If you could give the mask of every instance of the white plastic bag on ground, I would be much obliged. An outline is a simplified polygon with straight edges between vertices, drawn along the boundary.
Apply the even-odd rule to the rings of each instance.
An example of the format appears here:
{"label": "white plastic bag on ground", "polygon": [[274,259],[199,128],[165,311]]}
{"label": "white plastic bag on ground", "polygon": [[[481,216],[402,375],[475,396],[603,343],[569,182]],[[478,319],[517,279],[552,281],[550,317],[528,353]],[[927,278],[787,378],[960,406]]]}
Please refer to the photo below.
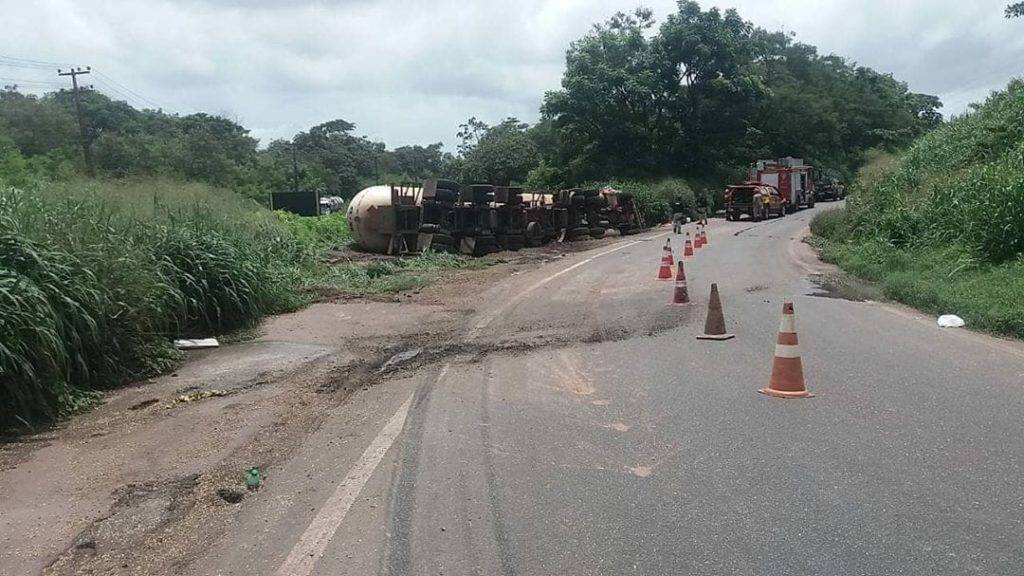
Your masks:
{"label": "white plastic bag on ground", "polygon": [[215,348],[219,346],[219,342],[214,338],[207,338],[205,339],[183,339],[175,340],[174,344],[177,349],[184,350],[210,348]]}
{"label": "white plastic bag on ground", "polygon": [[965,323],[963,319],[958,316],[949,314],[951,315],[943,315],[938,318],[937,322],[939,326],[944,328],[951,327],[955,328],[964,327]]}

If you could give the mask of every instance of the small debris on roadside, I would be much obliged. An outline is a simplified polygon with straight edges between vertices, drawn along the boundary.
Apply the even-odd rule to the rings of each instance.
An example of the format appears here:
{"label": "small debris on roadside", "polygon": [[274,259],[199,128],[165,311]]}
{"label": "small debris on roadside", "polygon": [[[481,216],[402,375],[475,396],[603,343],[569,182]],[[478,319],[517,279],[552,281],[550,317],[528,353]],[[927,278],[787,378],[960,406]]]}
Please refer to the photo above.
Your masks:
{"label": "small debris on roadside", "polygon": [[245,481],[246,479],[246,485],[249,490],[255,490],[259,488],[261,484],[261,477],[258,467],[252,467],[247,471]]}
{"label": "small debris on roadside", "polygon": [[175,405],[183,403],[190,403],[212,397],[222,397],[231,394],[227,391],[213,389],[215,390],[210,390],[198,391],[180,395],[175,398],[168,404],[163,407],[166,409],[173,408]]}
{"label": "small debris on roadside", "polygon": [[937,320],[938,326],[944,328],[959,328],[965,326],[965,321],[958,316],[950,314],[940,316]]}
{"label": "small debris on roadside", "polygon": [[219,341],[215,338],[207,338],[205,339],[178,339],[174,341],[175,347],[180,350],[202,349],[209,348],[214,348],[219,347]]}

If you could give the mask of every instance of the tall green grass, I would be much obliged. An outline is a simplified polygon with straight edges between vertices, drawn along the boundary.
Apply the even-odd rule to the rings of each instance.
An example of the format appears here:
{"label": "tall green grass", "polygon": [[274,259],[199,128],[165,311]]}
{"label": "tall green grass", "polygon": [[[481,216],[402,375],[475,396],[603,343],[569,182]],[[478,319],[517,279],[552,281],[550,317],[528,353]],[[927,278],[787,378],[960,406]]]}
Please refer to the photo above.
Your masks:
{"label": "tall green grass", "polygon": [[970,327],[1024,338],[1024,82],[1015,79],[1004,91],[992,94],[984,104],[919,139],[905,152],[895,156],[879,154],[862,170],[847,202],[847,208],[818,214],[811,223],[811,231],[825,239],[822,256],[858,276],[877,282],[887,297],[936,314],[953,313],[964,317]]}
{"label": "tall green grass", "polygon": [[114,183],[81,181],[39,184],[24,190],[0,185],[0,429],[52,419],[86,404],[94,393],[131,379],[167,370],[178,358],[171,344],[173,336],[218,334],[254,325],[265,314],[291,309],[306,302],[300,288],[314,269],[328,232],[301,232],[320,223],[302,224],[263,209],[250,201],[204,185],[165,181]]}
{"label": "tall green grass", "polygon": [[1018,260],[1024,252],[1024,81],[1015,80],[1003,91],[995,93],[973,111],[920,138],[911,148],[856,185],[848,202],[851,228],[856,237],[878,239],[897,247],[961,245],[979,259],[994,263]]}

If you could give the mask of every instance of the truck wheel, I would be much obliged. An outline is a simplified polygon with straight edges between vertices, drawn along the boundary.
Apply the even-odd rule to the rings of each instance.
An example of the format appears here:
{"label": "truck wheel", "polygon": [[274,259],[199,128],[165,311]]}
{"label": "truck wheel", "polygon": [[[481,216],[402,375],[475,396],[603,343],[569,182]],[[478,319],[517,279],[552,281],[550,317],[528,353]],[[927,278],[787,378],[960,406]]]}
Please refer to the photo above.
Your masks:
{"label": "truck wheel", "polygon": [[589,233],[592,238],[597,239],[601,238],[606,234],[606,229],[601,227],[596,227],[590,229]]}
{"label": "truck wheel", "polygon": [[575,240],[586,236],[590,234],[590,229],[586,227],[580,227],[569,230],[566,236],[566,239],[571,240]]}

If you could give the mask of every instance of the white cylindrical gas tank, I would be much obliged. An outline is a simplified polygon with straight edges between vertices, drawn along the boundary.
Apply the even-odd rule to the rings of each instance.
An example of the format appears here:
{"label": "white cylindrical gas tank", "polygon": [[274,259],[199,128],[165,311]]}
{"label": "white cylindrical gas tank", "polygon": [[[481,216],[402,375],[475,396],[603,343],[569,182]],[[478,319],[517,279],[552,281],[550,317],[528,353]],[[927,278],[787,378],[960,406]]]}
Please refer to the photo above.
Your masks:
{"label": "white cylindrical gas tank", "polygon": [[[392,186],[386,185],[377,185],[365,189],[356,194],[350,202],[346,213],[346,217],[354,242],[364,250],[380,253],[386,252],[390,243],[394,224],[390,209],[392,205]],[[405,190],[413,192],[416,205],[420,204],[422,191],[418,188]]]}

